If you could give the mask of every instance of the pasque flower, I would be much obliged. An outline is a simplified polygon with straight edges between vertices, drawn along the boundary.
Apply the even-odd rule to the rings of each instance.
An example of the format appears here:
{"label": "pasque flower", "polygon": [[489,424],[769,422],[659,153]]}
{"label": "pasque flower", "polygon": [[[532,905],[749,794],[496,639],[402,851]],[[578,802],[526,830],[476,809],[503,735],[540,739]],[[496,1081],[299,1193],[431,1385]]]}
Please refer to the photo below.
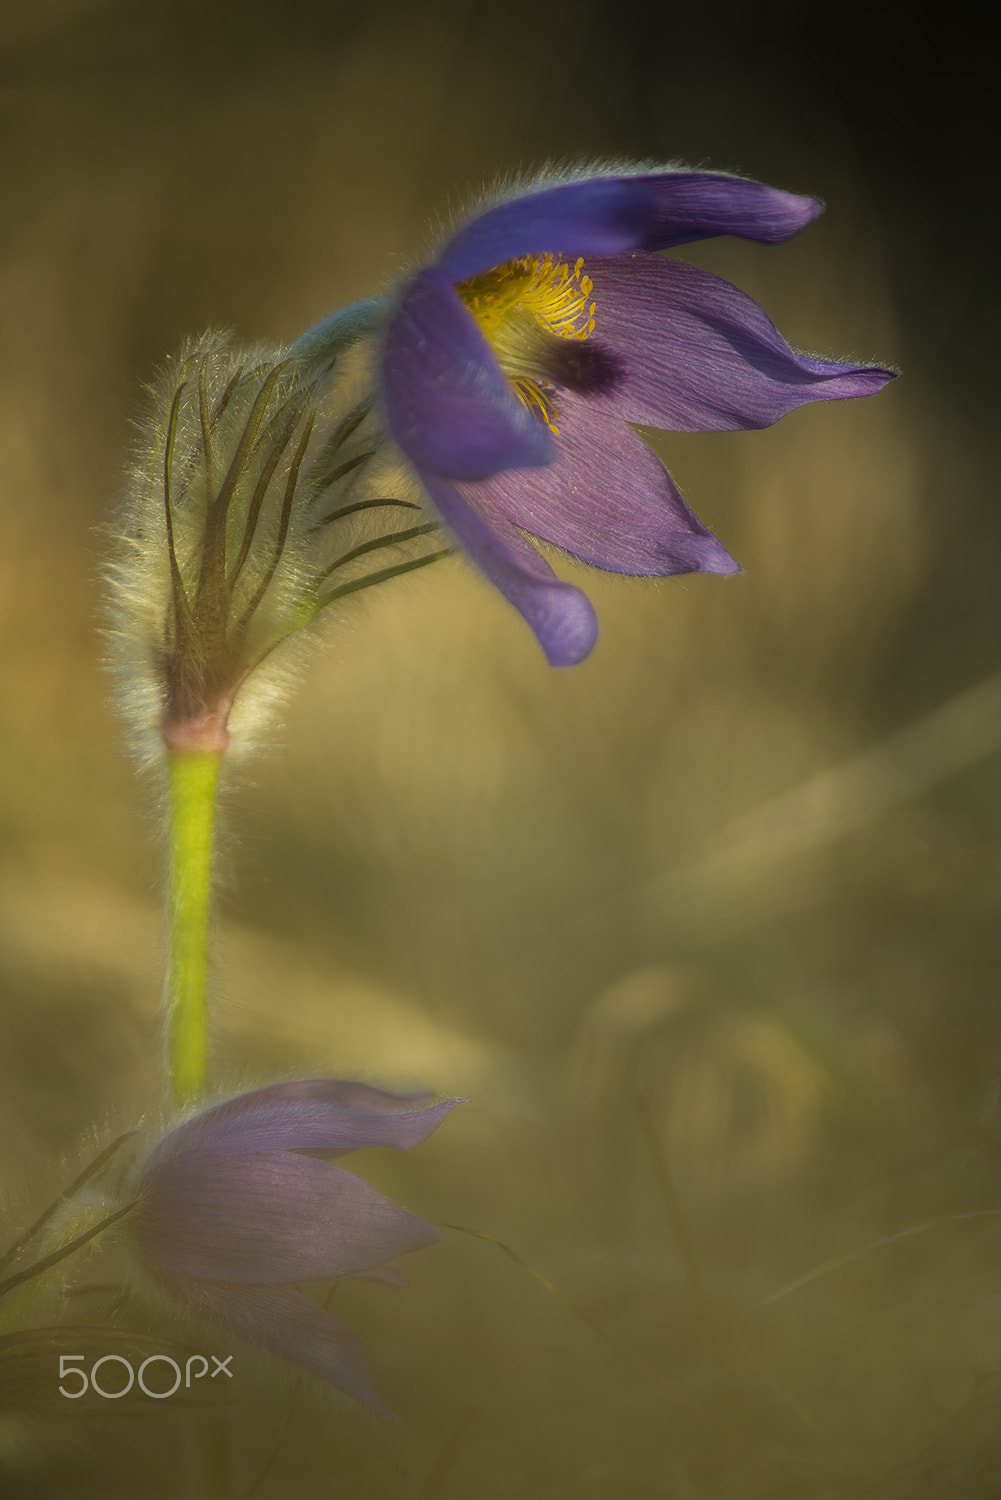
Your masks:
{"label": "pasque flower", "polygon": [[360,1341],[350,1330],[297,1289],[296,1282],[361,1276],[404,1285],[387,1260],[438,1241],[436,1230],[397,1206],[331,1160],[360,1147],[381,1146],[409,1149],[428,1138],[457,1101],[427,1105],[428,1095],[398,1096],[356,1082],[312,1079],[279,1084],[237,1097],[180,1125],[153,1150],[142,1168],[135,1207],[128,1221],[146,1266],[165,1289],[189,1308],[270,1352],[295,1361],[334,1384],[383,1417],[391,1416],[372,1387]]}
{"label": "pasque flower", "polygon": [[594,612],[583,592],[558,578],[522,533],[555,544],[587,564],[622,574],[733,573],[740,569],[711,532],[692,514],[668,473],[628,423],[681,431],[717,431],[765,427],[805,402],[863,396],[879,390],[894,373],[876,366],[832,362],[792,350],[756,302],[716,275],[655,252],[724,233],[773,244],[801,231],[822,210],[818,202],[731,175],[697,170],[636,171],[548,180],[517,196],[493,203],[461,227],[404,287],[385,329],[381,372],[385,413],[391,431],[457,541],[533,628],[552,665],[572,665],[590,653],[598,633]]}

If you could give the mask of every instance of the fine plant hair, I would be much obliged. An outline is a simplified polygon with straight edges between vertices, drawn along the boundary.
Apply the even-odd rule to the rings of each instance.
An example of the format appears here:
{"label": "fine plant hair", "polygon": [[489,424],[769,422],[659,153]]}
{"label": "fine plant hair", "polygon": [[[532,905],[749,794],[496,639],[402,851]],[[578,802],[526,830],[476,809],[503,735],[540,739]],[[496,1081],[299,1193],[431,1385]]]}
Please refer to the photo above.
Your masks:
{"label": "fine plant hair", "polygon": [[415,486],[392,456],[373,406],[361,350],[315,362],[283,347],[240,349],[226,332],[210,332],[190,341],[149,386],[127,481],[108,532],[112,554],[108,575],[110,662],[116,697],[133,753],[147,769],[161,765],[165,723],[219,712],[228,731],[231,760],[247,754],[288,695],[320,634],[307,627],[330,601],[381,577],[421,564],[412,544],[434,529]]}

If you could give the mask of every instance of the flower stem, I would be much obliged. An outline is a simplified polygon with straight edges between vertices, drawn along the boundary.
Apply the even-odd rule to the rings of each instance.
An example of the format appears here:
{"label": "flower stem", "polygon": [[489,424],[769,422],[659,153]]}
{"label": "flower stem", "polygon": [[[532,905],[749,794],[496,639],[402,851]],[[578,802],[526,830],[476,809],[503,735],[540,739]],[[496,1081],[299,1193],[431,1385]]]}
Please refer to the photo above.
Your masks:
{"label": "flower stem", "polygon": [[168,961],[165,996],[167,1012],[169,1078],[172,1096],[178,1104],[197,1098],[204,1090],[207,1061],[207,1009],[209,920],[214,811],[222,753],[214,751],[173,751],[168,754],[169,799]]}

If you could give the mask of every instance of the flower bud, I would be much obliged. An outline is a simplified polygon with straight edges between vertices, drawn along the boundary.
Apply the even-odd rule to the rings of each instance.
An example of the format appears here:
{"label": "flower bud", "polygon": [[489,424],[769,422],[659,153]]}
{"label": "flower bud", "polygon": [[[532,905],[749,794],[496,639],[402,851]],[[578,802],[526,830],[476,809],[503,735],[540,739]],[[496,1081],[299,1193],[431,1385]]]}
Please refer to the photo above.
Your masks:
{"label": "flower bud", "polygon": [[[125,713],[143,748],[218,753],[227,747],[234,728],[244,735],[287,677],[289,657],[276,649],[303,630],[329,601],[438,557],[418,541],[436,528],[416,501],[384,492],[397,478],[373,415],[361,362],[348,347],[366,332],[367,319],[342,316],[343,332],[292,350],[236,348],[226,334],[206,334],[169,363],[154,391],[121,514],[117,558],[110,571],[117,670]],[[390,567],[373,570],[369,554],[389,548]]]}

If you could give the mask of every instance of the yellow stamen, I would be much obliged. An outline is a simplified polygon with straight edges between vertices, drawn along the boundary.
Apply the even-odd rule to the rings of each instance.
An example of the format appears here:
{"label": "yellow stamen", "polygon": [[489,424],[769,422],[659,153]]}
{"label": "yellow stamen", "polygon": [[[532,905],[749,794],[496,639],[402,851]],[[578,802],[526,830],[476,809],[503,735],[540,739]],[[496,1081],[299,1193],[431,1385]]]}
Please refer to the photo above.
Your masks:
{"label": "yellow stamen", "polygon": [[539,381],[524,377],[518,377],[512,382],[517,394],[529,410],[533,410],[554,435],[559,435],[559,428],[554,423],[559,414],[549,394],[549,388]]}
{"label": "yellow stamen", "polygon": [[537,257],[520,257],[457,284],[456,289],[491,344],[520,399],[557,435],[559,430],[554,421],[558,415],[546,378],[545,345],[548,337],[585,340],[594,332],[596,305],[591,299],[594,284],[584,272],[584,260],[579,257],[573,267],[548,253]]}

